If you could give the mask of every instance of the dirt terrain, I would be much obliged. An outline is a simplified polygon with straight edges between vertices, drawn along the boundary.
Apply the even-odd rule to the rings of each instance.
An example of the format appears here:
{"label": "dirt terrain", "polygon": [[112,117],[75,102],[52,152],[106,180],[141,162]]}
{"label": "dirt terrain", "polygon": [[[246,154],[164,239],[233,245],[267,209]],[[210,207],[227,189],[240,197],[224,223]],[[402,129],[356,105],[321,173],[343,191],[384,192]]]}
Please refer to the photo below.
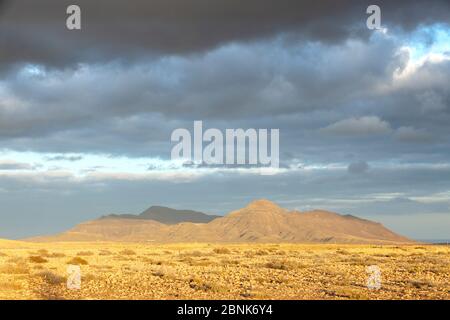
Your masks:
{"label": "dirt terrain", "polygon": [[[0,241],[0,299],[7,299],[450,299],[450,247],[417,244],[403,245],[267,244],[182,244],[77,242],[65,243],[37,243]],[[81,269],[81,290],[67,290],[68,265],[79,265]],[[370,265],[377,265],[381,271],[381,289],[369,290],[366,284],[369,276],[365,268]]]}

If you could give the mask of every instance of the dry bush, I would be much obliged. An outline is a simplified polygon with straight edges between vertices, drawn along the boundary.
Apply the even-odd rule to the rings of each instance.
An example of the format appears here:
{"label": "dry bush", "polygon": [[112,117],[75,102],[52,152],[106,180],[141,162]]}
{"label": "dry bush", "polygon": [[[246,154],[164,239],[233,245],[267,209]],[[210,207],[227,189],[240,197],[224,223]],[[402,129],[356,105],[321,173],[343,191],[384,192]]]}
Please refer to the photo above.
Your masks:
{"label": "dry bush", "polygon": [[370,256],[365,256],[353,255],[341,261],[347,263],[354,265],[361,265],[366,266],[375,265],[379,263],[379,261]]}
{"label": "dry bush", "polygon": [[193,266],[209,266],[213,264],[214,263],[207,258],[202,258],[204,259],[193,259],[190,261],[190,265]]}
{"label": "dry bush", "polygon": [[157,269],[159,270],[154,270],[152,273],[153,276],[162,277],[165,275],[165,274],[162,269]]}
{"label": "dry bush", "polygon": [[240,293],[240,296],[244,298],[250,298],[255,296],[255,294],[251,291],[253,290],[252,286],[248,286],[243,288],[243,292]]}
{"label": "dry bush", "polygon": [[119,255],[115,255],[112,259],[116,261],[133,261],[135,260],[135,256],[131,255],[125,256]]}
{"label": "dry bush", "polygon": [[291,279],[285,276],[278,276],[280,277],[276,277],[271,280],[279,284],[285,284],[290,283]]}
{"label": "dry bush", "polygon": [[213,251],[214,253],[219,254],[229,254],[231,253],[230,249],[229,249],[225,247],[222,247],[218,248],[214,248]]}
{"label": "dry bush", "polygon": [[295,269],[303,266],[298,263],[292,261],[284,260],[274,260],[266,263],[265,266],[267,268],[280,270],[284,270],[286,271]]}
{"label": "dry bush", "polygon": [[30,256],[29,259],[30,262],[35,263],[46,263],[49,261],[41,256]]}
{"label": "dry bush", "polygon": [[91,269],[92,268],[100,270],[109,270],[113,269],[113,266],[109,265],[91,265]]}
{"label": "dry bush", "polygon": [[338,254],[345,255],[349,255],[352,254],[348,251],[343,249],[340,249],[336,250],[337,255]]}
{"label": "dry bush", "polygon": [[256,255],[263,256],[268,254],[268,252],[264,250],[260,249],[256,251],[255,254]]}
{"label": "dry bush", "polygon": [[29,267],[25,264],[8,264],[1,267],[0,268],[0,273],[7,274],[15,274],[13,275],[28,274],[29,272]]}
{"label": "dry bush", "polygon": [[82,276],[83,283],[84,282],[88,282],[95,281],[97,278],[94,274],[90,273],[87,274]]}
{"label": "dry bush", "polygon": [[31,254],[35,256],[40,256],[44,258],[58,258],[63,257],[66,255],[62,253],[51,253],[47,250],[45,249],[41,249],[36,252]]}
{"label": "dry bush", "polygon": [[56,253],[52,253],[46,257],[50,258],[61,258],[67,256],[63,253],[54,252]]}
{"label": "dry bush", "polygon": [[418,289],[428,289],[434,287],[434,285],[431,281],[423,280],[422,281],[418,280],[411,280],[407,282],[408,284],[408,286]]}
{"label": "dry bush", "polygon": [[194,277],[189,280],[189,286],[193,289],[198,291],[213,292],[225,292],[226,290],[223,286],[217,283],[216,282],[203,280],[197,277]]}
{"label": "dry bush", "polygon": [[8,255],[2,252],[0,252],[0,257],[5,257]]}
{"label": "dry bush", "polygon": [[44,271],[37,273],[37,277],[38,276],[43,279],[46,283],[53,285],[59,285],[66,282],[66,278],[59,275],[53,272],[46,270],[48,271]]}
{"label": "dry bush", "polygon": [[[143,257],[142,260],[147,263],[155,265],[163,265],[164,263],[164,261],[159,259],[156,260],[151,258]],[[192,259],[188,257],[186,258],[184,258],[178,261],[183,261],[187,259]]]}
{"label": "dry bush", "polygon": [[161,267],[157,267],[152,270],[152,275],[158,277],[162,278],[163,277],[167,279],[172,279],[172,280],[176,279],[176,273],[174,268],[163,266],[159,266]]}
{"label": "dry bush", "polygon": [[201,252],[202,251],[197,250],[194,251],[184,252],[180,254],[180,256],[193,257],[200,257],[205,255]]}
{"label": "dry bush", "polygon": [[272,269],[285,270],[290,270],[288,269],[290,268],[281,261],[270,261],[272,262],[267,262],[265,265],[265,267]]}
{"label": "dry bush", "polygon": [[231,259],[222,259],[221,262],[222,265],[236,265],[240,264],[240,261],[239,260]]}
{"label": "dry bush", "polygon": [[446,264],[448,265],[433,265],[433,266],[428,268],[428,271],[433,273],[437,275],[442,274],[450,274],[450,265]]}
{"label": "dry bush", "polygon": [[90,256],[94,255],[94,253],[90,251],[81,251],[77,253],[77,256]]}
{"label": "dry bush", "polygon": [[105,256],[112,255],[112,252],[108,250],[100,250],[99,255],[100,256]]}
{"label": "dry bush", "polygon": [[3,291],[7,290],[11,290],[15,291],[23,289],[22,283],[14,281],[1,281],[0,283],[0,287],[2,290]]}
{"label": "dry bush", "polygon": [[350,288],[340,287],[332,291],[330,290],[324,290],[325,293],[330,296],[334,297],[345,298],[353,300],[367,300],[368,296],[363,292]]}
{"label": "dry bush", "polygon": [[67,262],[67,264],[76,265],[88,265],[88,261],[87,261],[84,259],[80,257],[75,257],[73,258]]}
{"label": "dry bush", "polygon": [[121,251],[120,250],[119,254],[124,255],[136,255],[136,252],[130,249],[125,249]]}
{"label": "dry bush", "polygon": [[256,258],[255,257],[255,255],[253,251],[245,251],[244,253],[244,257],[250,259]]}

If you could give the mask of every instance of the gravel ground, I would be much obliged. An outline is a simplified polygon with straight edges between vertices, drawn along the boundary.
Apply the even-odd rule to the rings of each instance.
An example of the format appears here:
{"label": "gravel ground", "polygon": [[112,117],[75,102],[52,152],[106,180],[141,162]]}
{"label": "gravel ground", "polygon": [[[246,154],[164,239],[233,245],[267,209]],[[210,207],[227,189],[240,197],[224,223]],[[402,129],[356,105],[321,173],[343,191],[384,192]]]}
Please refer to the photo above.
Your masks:
{"label": "gravel ground", "polygon": [[[42,244],[23,242],[17,245],[0,246],[0,299],[7,299],[450,299],[450,246],[419,245],[397,246],[305,244],[192,244],[61,243]],[[69,265],[79,265],[81,272],[81,288],[69,290],[67,284]],[[377,290],[367,288],[367,282],[371,274],[366,269],[373,264],[380,269],[381,288]]]}

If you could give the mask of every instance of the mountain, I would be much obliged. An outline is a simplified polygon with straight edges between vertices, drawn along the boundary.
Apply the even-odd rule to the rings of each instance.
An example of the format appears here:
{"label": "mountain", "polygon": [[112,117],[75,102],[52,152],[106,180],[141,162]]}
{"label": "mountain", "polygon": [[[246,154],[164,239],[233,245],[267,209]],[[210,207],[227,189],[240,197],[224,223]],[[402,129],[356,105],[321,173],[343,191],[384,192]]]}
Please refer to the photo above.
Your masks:
{"label": "mountain", "polygon": [[153,206],[138,215],[127,214],[119,215],[114,214],[102,217],[101,219],[128,219],[151,220],[156,221],[161,223],[170,225],[179,223],[183,222],[202,223],[206,223],[211,221],[220,216],[210,215],[200,212],[189,210],[178,210],[166,207],[158,206]]}
{"label": "mountain", "polygon": [[13,240],[9,240],[0,238],[0,246],[2,249],[11,248],[16,248],[19,246],[30,247],[28,246],[30,245],[25,242]]}
{"label": "mountain", "polygon": [[224,217],[215,220],[210,223],[219,233],[220,238],[227,241],[255,241],[276,242],[280,241],[287,242],[333,242],[346,243],[387,241],[398,242],[408,241],[409,240],[392,232],[380,224],[351,216],[344,216],[336,213],[320,210],[304,212],[294,211],[290,212],[267,200],[258,200],[239,210],[235,211]]}
{"label": "mountain", "polygon": [[[396,234],[378,223],[348,215],[341,215],[336,213],[320,210],[304,212],[286,210],[267,200],[258,200],[241,209],[234,211],[223,217],[217,218],[207,223],[201,223],[183,222],[175,224],[166,224],[153,220],[134,218],[130,219],[111,217],[85,222],[66,232],[55,236],[35,238],[30,240],[39,241],[144,241],[167,242],[274,242],[315,243],[396,243],[411,242],[411,240]],[[153,215],[142,215],[146,217]]]}

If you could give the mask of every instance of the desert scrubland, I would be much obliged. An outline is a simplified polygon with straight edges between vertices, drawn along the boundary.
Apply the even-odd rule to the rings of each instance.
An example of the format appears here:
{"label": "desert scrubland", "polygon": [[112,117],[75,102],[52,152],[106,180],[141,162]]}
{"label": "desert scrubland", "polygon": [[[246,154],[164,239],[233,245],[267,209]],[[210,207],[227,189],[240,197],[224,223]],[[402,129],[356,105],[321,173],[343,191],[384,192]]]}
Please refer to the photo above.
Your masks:
{"label": "desert scrubland", "polygon": [[[450,299],[450,247],[418,244],[404,245],[270,244],[215,244],[199,243],[183,244],[78,242],[66,243],[36,243],[5,241],[0,243],[0,299],[7,299]],[[81,288],[76,291],[67,289],[68,265],[79,265],[81,269]],[[367,286],[368,273],[365,267],[376,264],[381,270],[381,289],[371,291]]]}

